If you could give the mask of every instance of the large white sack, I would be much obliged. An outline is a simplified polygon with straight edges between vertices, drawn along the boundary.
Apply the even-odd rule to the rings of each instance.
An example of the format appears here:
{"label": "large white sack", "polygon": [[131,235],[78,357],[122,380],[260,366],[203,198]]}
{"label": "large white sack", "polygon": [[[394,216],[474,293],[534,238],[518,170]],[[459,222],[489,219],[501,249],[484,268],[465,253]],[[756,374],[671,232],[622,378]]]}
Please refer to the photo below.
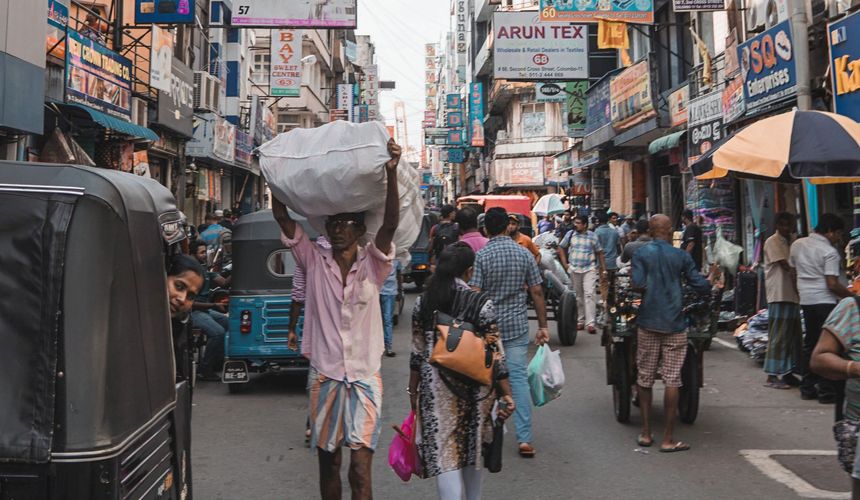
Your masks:
{"label": "large white sack", "polygon": [[[273,195],[294,211],[306,217],[317,230],[324,231],[324,222],[327,216],[345,212],[365,212],[367,231],[364,242],[372,240],[382,223],[387,179],[384,164],[391,158],[387,151],[388,133],[379,121],[357,124],[338,120],[314,129],[295,129],[279,135],[259,148],[261,168]],[[408,249],[418,236],[423,215],[423,200],[421,196],[417,171],[401,158],[398,169],[400,220],[394,239],[398,257],[405,265],[409,259]]]}

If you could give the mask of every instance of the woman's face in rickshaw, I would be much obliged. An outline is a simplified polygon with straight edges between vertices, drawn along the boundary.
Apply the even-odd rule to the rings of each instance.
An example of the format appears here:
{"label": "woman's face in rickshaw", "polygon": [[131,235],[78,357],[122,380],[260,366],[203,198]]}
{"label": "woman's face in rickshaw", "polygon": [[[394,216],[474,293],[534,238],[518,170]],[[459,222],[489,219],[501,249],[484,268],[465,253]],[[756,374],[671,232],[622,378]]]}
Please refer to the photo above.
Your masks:
{"label": "woman's face in rickshaw", "polygon": [[192,271],[186,271],[174,276],[168,276],[168,294],[171,316],[174,317],[190,312],[193,301],[203,285],[203,278],[199,275]]}

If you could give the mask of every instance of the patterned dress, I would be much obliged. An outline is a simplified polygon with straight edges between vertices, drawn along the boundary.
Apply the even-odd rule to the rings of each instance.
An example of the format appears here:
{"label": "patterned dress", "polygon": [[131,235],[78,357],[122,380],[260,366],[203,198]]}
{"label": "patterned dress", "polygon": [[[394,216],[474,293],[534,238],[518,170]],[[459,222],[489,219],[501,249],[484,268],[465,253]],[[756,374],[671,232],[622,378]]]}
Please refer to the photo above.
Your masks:
{"label": "patterned dress", "polygon": [[[468,467],[481,467],[481,444],[492,439],[492,424],[490,414],[496,397],[492,396],[480,401],[475,401],[487,395],[488,388],[483,386],[471,386],[458,381],[449,376],[445,378],[457,393],[468,398],[461,398],[441,379],[438,368],[428,363],[436,340],[432,320],[425,321],[421,312],[422,297],[418,297],[413,312],[413,343],[410,361],[411,368],[420,372],[418,411],[420,422],[420,440],[418,450],[424,465],[425,478],[433,477],[443,473]],[[454,317],[460,317],[476,326],[478,335],[498,335],[495,312],[492,303],[485,294],[473,292],[463,282],[459,282],[451,311],[447,313]],[[497,379],[508,377],[501,341],[497,341],[498,351],[501,355],[497,363]]]}

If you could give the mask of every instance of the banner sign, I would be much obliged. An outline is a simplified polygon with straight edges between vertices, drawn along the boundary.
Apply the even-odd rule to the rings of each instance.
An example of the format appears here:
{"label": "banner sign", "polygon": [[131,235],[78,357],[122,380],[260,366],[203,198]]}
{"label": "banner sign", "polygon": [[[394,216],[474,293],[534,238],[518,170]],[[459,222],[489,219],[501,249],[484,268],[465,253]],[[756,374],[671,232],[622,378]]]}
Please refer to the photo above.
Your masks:
{"label": "banner sign", "polygon": [[446,120],[446,127],[451,128],[463,128],[463,117],[461,111],[451,111],[447,113]]}
{"label": "banner sign", "polygon": [[726,39],[724,55],[724,71],[727,78],[729,78],[739,73],[740,69],[737,47],[738,47],[737,29],[733,27]]}
{"label": "banner sign", "polygon": [[629,67],[610,80],[610,88],[612,125],[617,130],[623,130],[646,120],[656,115],[651,92],[651,83],[649,61],[645,59]]}
{"label": "banner sign", "polygon": [[357,27],[356,20],[357,0],[298,1],[294,0],[233,0],[232,18],[231,22],[232,26],[253,27],[311,28],[315,29],[342,28],[353,29]]}
{"label": "banner sign", "polygon": [[135,0],[135,24],[193,24],[195,20],[195,0]]}
{"label": "banner sign", "polygon": [[469,116],[471,128],[471,146],[476,147],[481,147],[485,146],[484,128],[483,89],[483,84],[480,82],[470,83],[469,104]]}
{"label": "banner sign", "polygon": [[508,12],[498,11],[494,13],[494,40],[493,44],[494,58],[494,77],[512,80],[571,80],[588,78],[588,34],[586,25],[559,24],[544,24],[539,22],[537,12]]}
{"label": "banner sign", "polygon": [[725,0],[673,0],[673,7],[675,12],[707,11],[725,10]]}
{"label": "banner sign", "polygon": [[706,95],[690,100],[688,108],[688,151],[691,164],[700,156],[710,150],[714,143],[722,139],[723,113],[721,92],[712,92]]}
{"label": "banner sign", "polygon": [[173,54],[174,48],[174,40],[172,32],[155,25],[153,25],[151,35],[151,53],[150,86],[161,91],[169,91],[171,82]]}
{"label": "banner sign", "polygon": [[448,163],[465,163],[465,150],[462,148],[452,148],[448,150]]}
{"label": "banner sign", "polygon": [[168,90],[160,92],[158,98],[156,123],[188,137],[193,136],[193,100],[194,88],[193,71],[177,58],[172,58],[170,79]]}
{"label": "banner sign", "polygon": [[746,108],[744,98],[743,79],[737,76],[728,82],[722,93],[723,123],[728,124],[744,115]]}
{"label": "banner sign", "polygon": [[465,142],[464,132],[461,128],[456,130],[449,130],[447,134],[447,140],[446,144],[454,146],[463,145]]}
{"label": "banner sign", "polygon": [[565,122],[568,137],[582,137],[586,134],[588,111],[586,93],[590,84],[588,80],[581,80],[574,82],[567,82],[565,85]]}
{"label": "banner sign", "polygon": [[336,90],[336,94],[337,110],[347,110],[347,121],[353,122],[355,121],[354,112],[354,84],[338,84]]}
{"label": "banner sign", "polygon": [[653,0],[572,0],[567,1],[549,0],[540,0],[540,21],[547,22],[585,22],[594,23],[601,18],[610,20],[623,21],[630,23],[654,23]]}
{"label": "banner sign", "polygon": [[605,77],[587,89],[586,96],[587,113],[586,124],[586,135],[590,134],[606,126],[611,124],[611,99],[610,88],[611,78]]}
{"label": "banner sign", "polygon": [[302,68],[301,62],[302,54],[302,30],[277,29],[271,31],[270,55],[271,59],[270,70],[270,95],[296,97],[301,94]]}
{"label": "banner sign", "polygon": [[830,55],[831,81],[833,92],[834,112],[850,117],[856,121],[860,120],[860,65],[858,61],[860,57],[860,16],[853,14],[831,24],[827,28]]}
{"label": "banner sign", "polygon": [[364,73],[361,77],[362,99],[362,104],[366,105],[366,110],[367,116],[365,121],[373,121],[377,120],[379,111],[379,105],[378,96],[379,92],[378,71],[377,65],[369,65],[364,67]]}
{"label": "banner sign", "polygon": [[794,97],[797,84],[790,21],[785,21],[741,44],[738,48],[738,56],[744,81],[744,95],[748,112],[753,111],[783,100]]}
{"label": "banner sign", "polygon": [[669,94],[668,98],[670,121],[671,128],[687,123],[688,118],[687,109],[687,103],[689,99],[689,87],[686,85]]}
{"label": "banner sign", "polygon": [[469,8],[466,0],[455,0],[456,11],[453,13],[456,17],[456,50],[457,54],[466,54],[467,50],[467,40],[469,36]]}
{"label": "banner sign", "polygon": [[46,53],[59,59],[65,59],[65,43],[62,41],[65,33],[69,18],[68,0],[48,0],[48,8],[47,21],[49,26],[47,31],[46,46]]}
{"label": "banner sign", "polygon": [[243,166],[248,167],[252,164],[253,140],[251,136],[237,129],[235,137],[235,162]]}
{"label": "banner sign", "polygon": [[544,157],[540,156],[538,157],[525,157],[501,159],[494,160],[495,176],[496,182],[498,186],[544,186],[545,162]]}
{"label": "banner sign", "polygon": [[66,66],[66,100],[86,105],[112,115],[126,119],[131,118],[131,61],[126,58],[91,40],[84,37],[76,31],[68,30],[67,35]]}
{"label": "banner sign", "polygon": [[564,91],[564,87],[565,83],[537,83],[535,86],[536,98],[536,102],[566,102],[566,95]]}
{"label": "banner sign", "polygon": [[216,115],[215,120],[213,147],[212,151],[213,155],[228,162],[233,162],[235,158],[236,140],[236,127],[225,119],[220,116]]}

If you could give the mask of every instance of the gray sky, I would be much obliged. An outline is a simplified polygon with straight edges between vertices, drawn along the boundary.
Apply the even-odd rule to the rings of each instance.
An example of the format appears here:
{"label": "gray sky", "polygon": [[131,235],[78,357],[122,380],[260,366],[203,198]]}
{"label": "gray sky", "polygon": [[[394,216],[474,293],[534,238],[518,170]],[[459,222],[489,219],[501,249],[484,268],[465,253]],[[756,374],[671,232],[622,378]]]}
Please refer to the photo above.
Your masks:
{"label": "gray sky", "polygon": [[424,106],[424,44],[439,42],[441,35],[449,29],[450,15],[450,0],[358,0],[357,21],[357,34],[370,34],[376,46],[376,54],[381,80],[396,80],[396,90],[380,92],[381,111],[390,125],[394,124],[394,100],[404,100],[406,107],[409,145],[420,149],[420,132]]}

